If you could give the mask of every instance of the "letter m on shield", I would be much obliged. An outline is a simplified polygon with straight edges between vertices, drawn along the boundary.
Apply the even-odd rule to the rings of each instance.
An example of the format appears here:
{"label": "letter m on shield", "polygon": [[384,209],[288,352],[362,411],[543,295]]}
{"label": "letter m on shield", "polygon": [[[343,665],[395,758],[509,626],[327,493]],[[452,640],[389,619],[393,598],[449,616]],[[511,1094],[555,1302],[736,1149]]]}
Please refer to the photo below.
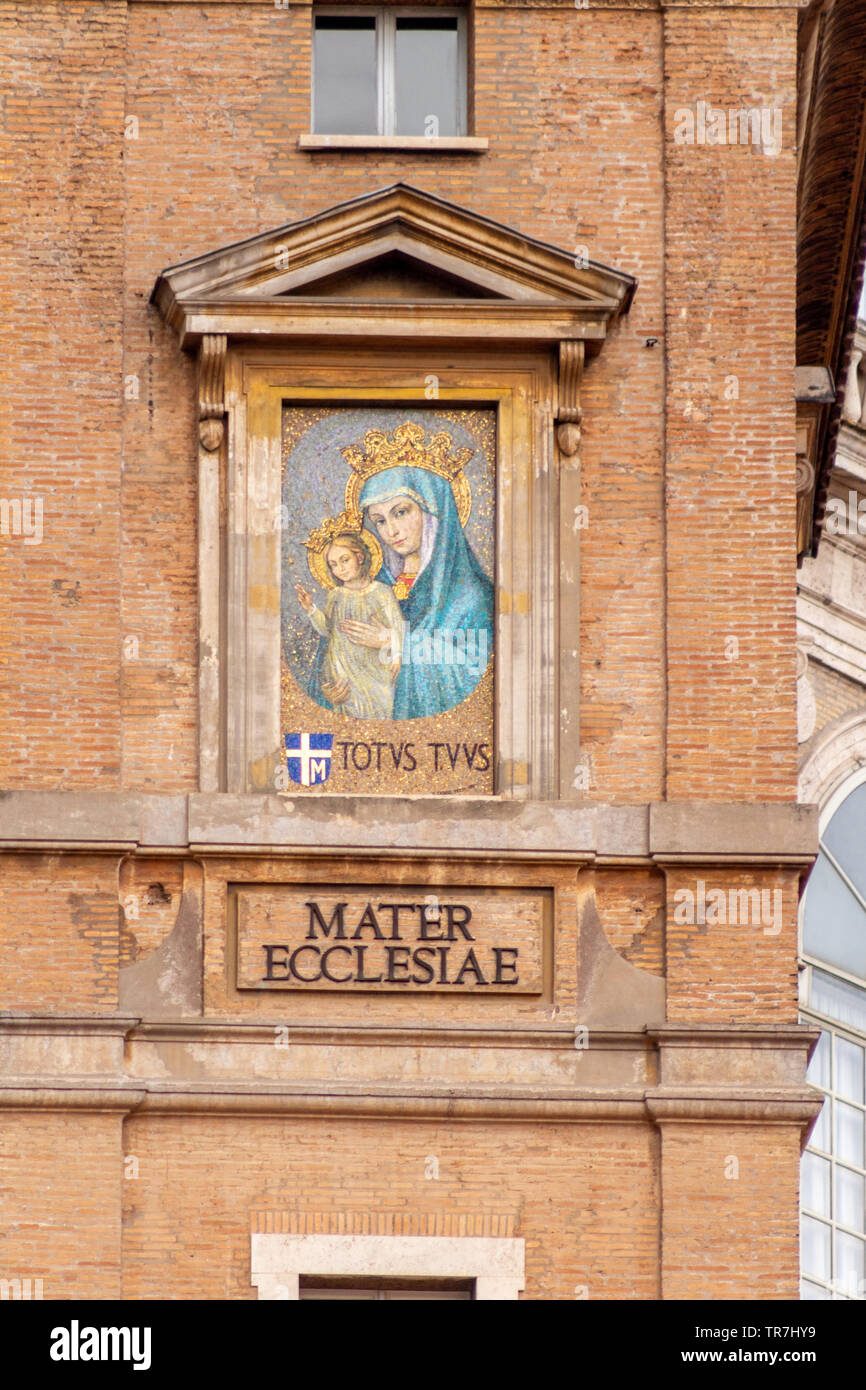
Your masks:
{"label": "letter m on shield", "polygon": [[318,733],[285,734],[287,766],[289,775],[293,781],[303,786],[311,786],[326,781],[330,773],[333,735]]}

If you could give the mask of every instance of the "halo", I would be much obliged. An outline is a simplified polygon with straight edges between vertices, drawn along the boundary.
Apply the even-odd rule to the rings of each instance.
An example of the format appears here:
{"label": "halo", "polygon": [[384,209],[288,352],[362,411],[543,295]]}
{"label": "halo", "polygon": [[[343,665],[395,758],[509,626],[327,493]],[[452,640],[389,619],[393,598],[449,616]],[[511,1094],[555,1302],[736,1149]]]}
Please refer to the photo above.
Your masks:
{"label": "halo", "polygon": [[[461,528],[465,528],[471,512],[471,487],[465,475],[462,471],[454,477],[449,479]],[[363,477],[354,471],[347,480],[345,496],[346,511],[355,515],[361,515],[359,500],[362,486],[372,474]],[[424,467],[445,477],[440,470],[430,468],[425,464],[420,462],[407,466]],[[396,492],[394,496],[405,495],[405,493]]]}
{"label": "halo", "polygon": [[370,532],[363,529],[360,516],[356,515],[348,517],[344,513],[342,517],[327,520],[305,543],[309,569],[315,581],[323,588],[328,590],[339,587],[328,566],[326,556],[328,548],[343,535],[356,537],[365,547],[370,557],[369,579],[373,580],[383,566],[383,554],[378,539]]}

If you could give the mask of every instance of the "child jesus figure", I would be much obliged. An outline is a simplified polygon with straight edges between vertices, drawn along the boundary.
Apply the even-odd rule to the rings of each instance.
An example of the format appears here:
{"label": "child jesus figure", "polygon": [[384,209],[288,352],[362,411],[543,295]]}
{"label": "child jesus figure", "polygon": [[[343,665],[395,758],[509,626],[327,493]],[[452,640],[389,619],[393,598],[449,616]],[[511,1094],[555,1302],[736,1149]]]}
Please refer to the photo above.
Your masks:
{"label": "child jesus figure", "polygon": [[359,718],[393,718],[394,685],[399,671],[403,621],[399,605],[390,586],[370,578],[371,552],[356,532],[337,534],[326,549],[324,558],[335,585],[329,592],[322,612],[304,586],[295,584],[299,602],[321,639],[319,667],[321,691],[338,713]]}

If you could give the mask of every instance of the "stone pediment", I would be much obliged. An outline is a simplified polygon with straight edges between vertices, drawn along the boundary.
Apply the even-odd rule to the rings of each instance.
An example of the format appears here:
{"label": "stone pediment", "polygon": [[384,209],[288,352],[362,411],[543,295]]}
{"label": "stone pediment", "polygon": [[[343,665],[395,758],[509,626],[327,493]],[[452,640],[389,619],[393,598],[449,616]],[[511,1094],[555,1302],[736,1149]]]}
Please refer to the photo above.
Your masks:
{"label": "stone pediment", "polygon": [[283,296],[338,299],[349,298],[369,301],[384,300],[396,302],[423,300],[507,299],[501,291],[487,288],[462,276],[429,265],[404,251],[395,249],[374,258],[307,282],[303,281],[282,292]]}
{"label": "stone pediment", "polygon": [[631,276],[531,238],[449,202],[401,183],[164,270],[158,279],[151,298],[179,335],[183,346],[195,346],[207,333],[249,337],[350,336],[365,334],[379,338],[497,338],[506,341],[585,339],[590,351],[599,347],[610,321],[628,308],[636,283]]}

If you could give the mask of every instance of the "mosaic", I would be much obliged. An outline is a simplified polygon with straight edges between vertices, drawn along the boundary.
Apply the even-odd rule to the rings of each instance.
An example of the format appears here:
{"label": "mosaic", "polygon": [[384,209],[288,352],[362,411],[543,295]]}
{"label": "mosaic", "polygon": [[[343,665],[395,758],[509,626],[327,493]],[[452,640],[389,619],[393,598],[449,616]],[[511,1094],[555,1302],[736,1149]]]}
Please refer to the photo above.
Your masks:
{"label": "mosaic", "polygon": [[287,789],[324,789],[332,792],[481,794],[493,791],[493,745],[495,497],[495,413],[490,410],[462,410],[285,406],[283,420],[281,600],[282,662],[282,725]]}

